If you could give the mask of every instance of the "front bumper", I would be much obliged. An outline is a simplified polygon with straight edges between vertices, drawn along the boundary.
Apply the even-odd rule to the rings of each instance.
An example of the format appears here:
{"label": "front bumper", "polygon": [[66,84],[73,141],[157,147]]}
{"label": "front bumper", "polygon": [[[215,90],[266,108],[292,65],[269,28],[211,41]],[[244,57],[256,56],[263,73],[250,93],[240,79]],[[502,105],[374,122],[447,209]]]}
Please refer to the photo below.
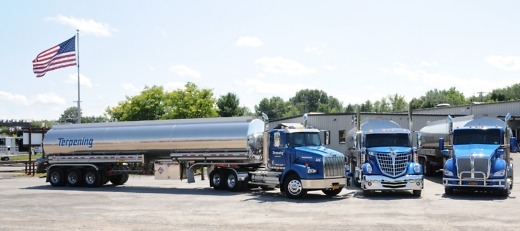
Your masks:
{"label": "front bumper", "polygon": [[402,177],[396,178],[392,178],[384,176],[378,175],[364,175],[361,183],[364,190],[422,190],[424,186],[423,175],[406,175]]}
{"label": "front bumper", "polygon": [[318,179],[303,179],[301,180],[303,188],[308,190],[317,189],[335,189],[342,188],[347,185],[348,179],[347,177],[340,177],[336,178]]}
{"label": "front bumper", "polygon": [[506,179],[493,179],[471,178],[466,178],[462,179],[454,178],[443,178],[443,184],[445,187],[458,188],[485,188],[506,189],[506,187],[508,187]]}

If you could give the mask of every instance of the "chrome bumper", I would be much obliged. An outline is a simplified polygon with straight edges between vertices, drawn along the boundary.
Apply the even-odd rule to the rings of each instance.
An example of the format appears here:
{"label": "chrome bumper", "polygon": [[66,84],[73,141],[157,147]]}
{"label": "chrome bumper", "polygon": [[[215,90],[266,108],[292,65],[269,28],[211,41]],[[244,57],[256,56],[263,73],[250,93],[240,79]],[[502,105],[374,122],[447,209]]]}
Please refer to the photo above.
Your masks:
{"label": "chrome bumper", "polygon": [[444,178],[443,176],[443,184],[445,187],[476,188],[489,188],[504,189],[508,187],[506,179],[493,179],[471,178],[460,179],[454,178]]}
{"label": "chrome bumper", "polygon": [[396,178],[390,178],[385,176],[377,175],[364,175],[361,183],[363,188],[367,190],[422,190],[424,186],[423,179],[423,175],[406,175],[402,177]]}
{"label": "chrome bumper", "polygon": [[347,178],[345,177],[340,177],[342,178],[337,178],[317,179],[303,179],[301,180],[303,188],[306,189],[329,189],[342,188],[347,185]]}

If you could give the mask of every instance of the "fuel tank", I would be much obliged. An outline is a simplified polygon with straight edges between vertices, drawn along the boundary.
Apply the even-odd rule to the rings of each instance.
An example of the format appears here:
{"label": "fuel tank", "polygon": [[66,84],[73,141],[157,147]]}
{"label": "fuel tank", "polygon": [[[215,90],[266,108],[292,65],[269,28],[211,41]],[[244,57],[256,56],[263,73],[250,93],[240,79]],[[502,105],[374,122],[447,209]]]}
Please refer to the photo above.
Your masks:
{"label": "fuel tank", "polygon": [[221,118],[188,119],[168,120],[117,122],[86,124],[55,125],[44,135],[43,146],[46,155],[67,154],[147,154],[161,156],[168,156],[172,153],[192,153],[196,152],[209,153],[215,152],[216,154],[230,152],[248,152],[261,145],[255,144],[262,141],[257,139],[248,141],[248,137],[260,137],[264,129],[264,121],[250,117],[223,117]]}

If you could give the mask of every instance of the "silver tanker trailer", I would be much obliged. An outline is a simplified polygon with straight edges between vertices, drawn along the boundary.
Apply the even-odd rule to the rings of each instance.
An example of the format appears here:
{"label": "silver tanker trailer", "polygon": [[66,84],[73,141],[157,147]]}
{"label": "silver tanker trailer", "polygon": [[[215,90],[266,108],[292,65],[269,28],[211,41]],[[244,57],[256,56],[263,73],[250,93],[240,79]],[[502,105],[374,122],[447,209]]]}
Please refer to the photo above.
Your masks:
{"label": "silver tanker trailer", "polygon": [[[442,169],[444,164],[447,159],[447,156],[443,155],[441,150],[439,148],[439,138],[448,141],[449,139],[449,124],[447,119],[429,122],[428,122],[426,126],[419,130],[421,142],[420,147],[418,151],[418,155],[419,163],[423,166],[424,174],[427,176],[431,176]],[[456,128],[463,126],[474,118],[473,114],[472,115],[465,116],[457,117],[452,119],[452,126]]]}
{"label": "silver tanker trailer", "polygon": [[347,183],[345,172],[345,159],[343,154],[322,146],[319,130],[300,126],[281,126],[269,132],[267,115],[262,120],[251,117],[194,119],[102,123],[90,124],[56,125],[46,133],[43,142],[43,148],[48,166],[46,170],[48,182],[53,186],[81,186],[96,187],[110,182],[115,185],[124,184],[128,179],[128,173],[141,172],[151,163],[155,163],[155,179],[187,179],[194,183],[193,170],[204,166],[209,168],[210,186],[215,189],[242,190],[251,185],[269,189],[278,187],[289,198],[301,198],[310,190],[321,190],[328,196],[337,195]]}

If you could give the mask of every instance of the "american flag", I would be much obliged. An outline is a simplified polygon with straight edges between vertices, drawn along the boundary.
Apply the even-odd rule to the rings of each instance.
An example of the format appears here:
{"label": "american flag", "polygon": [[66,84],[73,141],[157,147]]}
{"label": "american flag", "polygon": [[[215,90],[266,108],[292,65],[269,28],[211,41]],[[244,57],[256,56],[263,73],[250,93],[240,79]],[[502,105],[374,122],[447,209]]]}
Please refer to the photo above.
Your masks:
{"label": "american flag", "polygon": [[49,71],[57,69],[76,65],[76,61],[75,42],[76,36],[73,37],[65,41],[38,54],[36,58],[32,61],[33,63],[33,71],[36,77],[42,77]]}

